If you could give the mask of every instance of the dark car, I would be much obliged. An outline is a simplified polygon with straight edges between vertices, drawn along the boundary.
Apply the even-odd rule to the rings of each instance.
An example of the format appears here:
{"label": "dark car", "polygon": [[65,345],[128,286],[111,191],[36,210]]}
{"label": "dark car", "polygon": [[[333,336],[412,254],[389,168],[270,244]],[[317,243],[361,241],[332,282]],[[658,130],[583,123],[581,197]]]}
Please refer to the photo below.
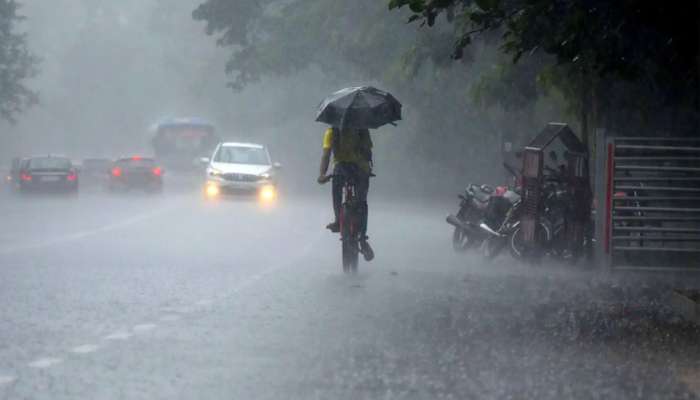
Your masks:
{"label": "dark car", "polygon": [[7,175],[5,179],[10,188],[15,189],[17,188],[20,180],[20,170],[23,159],[18,157],[12,159],[10,168]]}
{"label": "dark car", "polygon": [[154,159],[136,156],[128,158],[122,158],[115,161],[112,166],[109,176],[109,187],[110,191],[124,191],[132,189],[138,189],[156,192],[161,191],[163,186],[163,169],[158,165]]}
{"label": "dark car", "polygon": [[74,193],[78,191],[78,174],[69,158],[58,156],[43,156],[39,157],[33,157],[22,160],[20,164],[18,186],[21,192],[67,192]]}

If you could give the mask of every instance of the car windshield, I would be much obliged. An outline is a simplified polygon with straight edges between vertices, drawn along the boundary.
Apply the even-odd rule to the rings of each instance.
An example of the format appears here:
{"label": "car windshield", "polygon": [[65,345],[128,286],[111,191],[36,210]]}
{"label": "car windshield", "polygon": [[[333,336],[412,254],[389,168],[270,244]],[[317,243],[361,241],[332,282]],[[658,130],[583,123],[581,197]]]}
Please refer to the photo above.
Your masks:
{"label": "car windshield", "polygon": [[218,151],[214,159],[215,162],[228,163],[243,164],[270,165],[268,155],[264,148],[258,147],[236,146],[222,146]]}
{"label": "car windshield", "polygon": [[64,158],[48,157],[43,158],[34,158],[29,161],[28,169],[70,169],[72,165],[69,159]]}

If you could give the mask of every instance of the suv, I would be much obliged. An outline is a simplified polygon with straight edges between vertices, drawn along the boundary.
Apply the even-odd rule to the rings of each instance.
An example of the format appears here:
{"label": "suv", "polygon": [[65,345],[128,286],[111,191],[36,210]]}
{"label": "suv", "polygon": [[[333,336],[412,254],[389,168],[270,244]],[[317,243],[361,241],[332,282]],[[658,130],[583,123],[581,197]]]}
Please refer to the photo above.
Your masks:
{"label": "suv", "polygon": [[281,166],[277,163],[273,163],[267,150],[262,144],[228,142],[217,145],[211,158],[203,158],[202,162],[207,165],[206,172],[207,181],[205,187],[205,195],[211,199],[220,195],[256,195],[263,201],[273,201],[276,197],[276,182],[275,175]]}

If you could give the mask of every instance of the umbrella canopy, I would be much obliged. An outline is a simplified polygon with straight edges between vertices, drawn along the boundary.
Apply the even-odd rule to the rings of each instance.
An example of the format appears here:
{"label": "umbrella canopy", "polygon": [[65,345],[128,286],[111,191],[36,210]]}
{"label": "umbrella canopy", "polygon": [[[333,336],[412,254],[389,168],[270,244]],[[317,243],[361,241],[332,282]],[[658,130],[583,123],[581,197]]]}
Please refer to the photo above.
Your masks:
{"label": "umbrella canopy", "polygon": [[316,121],[343,128],[360,128],[375,129],[386,124],[392,124],[396,121],[401,120],[401,103],[389,93],[369,86],[351,87],[340,90],[327,97],[320,105]]}

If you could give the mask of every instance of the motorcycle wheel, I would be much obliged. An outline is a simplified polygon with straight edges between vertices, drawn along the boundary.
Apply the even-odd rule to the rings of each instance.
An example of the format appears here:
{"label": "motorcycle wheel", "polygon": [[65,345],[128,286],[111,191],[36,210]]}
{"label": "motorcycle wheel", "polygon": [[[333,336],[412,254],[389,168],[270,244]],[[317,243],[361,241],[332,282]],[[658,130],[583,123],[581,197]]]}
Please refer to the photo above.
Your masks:
{"label": "motorcycle wheel", "polygon": [[482,247],[482,254],[486,260],[493,260],[502,250],[507,244],[507,240],[504,238],[494,237],[490,237],[483,242]]}
{"label": "motorcycle wheel", "polygon": [[[510,252],[513,257],[517,259],[522,260],[524,257],[525,246],[522,239],[521,227],[519,225],[511,234],[508,239],[509,244]],[[538,242],[542,244],[549,242],[550,235],[548,226],[544,223],[540,222],[540,228],[537,233],[539,237],[538,238]]]}
{"label": "motorcycle wheel", "polygon": [[453,233],[452,239],[453,249],[457,252],[464,252],[473,245],[473,241],[471,237],[463,230],[455,226]]}

